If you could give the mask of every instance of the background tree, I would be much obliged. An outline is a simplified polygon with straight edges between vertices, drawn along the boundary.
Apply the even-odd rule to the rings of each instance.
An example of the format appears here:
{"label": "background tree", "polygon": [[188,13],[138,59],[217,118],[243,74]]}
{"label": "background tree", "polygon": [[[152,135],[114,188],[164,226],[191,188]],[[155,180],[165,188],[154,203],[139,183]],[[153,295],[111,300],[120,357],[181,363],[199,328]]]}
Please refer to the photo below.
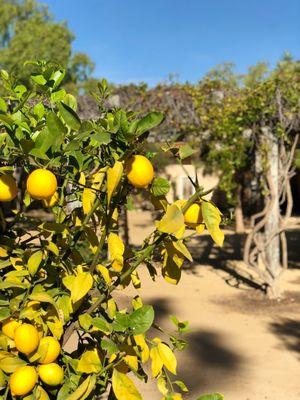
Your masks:
{"label": "background tree", "polygon": [[74,85],[88,78],[93,70],[93,64],[87,55],[80,53],[72,54],[72,43],[74,36],[67,26],[66,22],[56,22],[50,13],[47,6],[34,0],[0,0],[0,68],[8,70],[12,72],[16,75],[24,82],[28,76],[28,66],[24,67],[24,62],[28,60],[49,60],[61,65],[67,69],[66,83],[70,82]]}

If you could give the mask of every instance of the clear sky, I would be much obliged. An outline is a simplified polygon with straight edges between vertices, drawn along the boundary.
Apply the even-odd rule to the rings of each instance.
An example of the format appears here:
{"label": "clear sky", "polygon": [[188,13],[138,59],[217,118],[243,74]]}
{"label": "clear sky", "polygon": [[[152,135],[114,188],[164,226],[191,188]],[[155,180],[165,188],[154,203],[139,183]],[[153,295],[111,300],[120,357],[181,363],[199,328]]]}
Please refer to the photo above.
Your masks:
{"label": "clear sky", "polygon": [[268,61],[272,66],[281,57],[284,51],[290,51],[295,57],[300,59],[300,0],[44,0],[55,15],[57,20],[67,20],[69,26],[76,36],[74,43],[74,50],[86,52],[96,64],[94,76],[103,77],[116,83],[123,83],[144,81],[152,85],[167,78],[169,73],[177,73],[181,81],[196,81],[218,63],[230,61],[235,63],[237,72],[242,73],[246,71],[248,66],[260,61]]}

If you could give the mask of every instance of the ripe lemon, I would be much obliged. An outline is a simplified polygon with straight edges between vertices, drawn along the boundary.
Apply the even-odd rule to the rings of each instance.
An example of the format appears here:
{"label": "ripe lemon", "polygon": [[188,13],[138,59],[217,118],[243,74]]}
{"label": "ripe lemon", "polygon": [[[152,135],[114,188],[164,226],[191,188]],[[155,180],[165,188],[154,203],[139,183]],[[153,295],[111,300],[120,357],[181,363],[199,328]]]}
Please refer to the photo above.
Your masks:
{"label": "ripe lemon", "polygon": [[128,180],[134,187],[139,188],[144,188],[148,186],[152,181],[154,177],[154,170],[151,162],[145,157],[141,155],[134,155],[129,161],[126,166],[126,173]]}
{"label": "ripe lemon", "polygon": [[[203,218],[202,214],[201,205],[200,203],[194,203],[185,211],[184,216],[184,220],[186,224],[190,227],[195,228],[195,227],[203,222]],[[178,207],[182,209],[185,204],[186,204],[187,200],[181,199],[182,200],[178,200],[174,203],[178,205]]]}
{"label": "ripe lemon", "polygon": [[184,220],[187,225],[194,228],[195,227],[203,222],[203,218],[202,213],[201,206],[199,203],[195,203],[191,205],[184,214]]}
{"label": "ripe lemon", "polygon": [[40,339],[38,330],[35,326],[30,324],[25,323],[21,325],[15,330],[15,334],[14,339],[16,347],[20,352],[25,354],[27,355],[31,353],[36,350],[39,344]]}
{"label": "ripe lemon", "polygon": [[52,207],[57,204],[57,203],[59,199],[59,195],[57,191],[56,191],[52,196],[46,199],[43,199],[42,202],[45,208],[46,207],[50,208]]}
{"label": "ripe lemon", "polygon": [[27,190],[32,198],[41,200],[51,198],[49,197],[53,196],[57,188],[57,180],[54,174],[50,171],[46,169],[36,169],[28,176],[27,181]]}
{"label": "ripe lemon", "polygon": [[45,364],[40,366],[38,371],[39,373],[40,379],[46,384],[50,386],[55,386],[59,385],[63,382],[64,376],[64,372],[62,368],[56,363],[48,363],[50,364]]}
{"label": "ripe lemon", "polygon": [[58,340],[51,336],[46,336],[40,340],[40,343],[37,351],[41,354],[42,358],[38,361],[42,364],[45,364],[52,363],[56,360],[60,353],[61,349],[60,342],[59,344]]}
{"label": "ripe lemon", "polygon": [[18,190],[18,188],[16,182],[12,176],[10,175],[1,175],[0,178],[0,201],[2,202],[6,202],[11,201],[16,197]]}
{"label": "ripe lemon", "polygon": [[34,367],[30,366],[24,366],[17,369],[11,376],[9,382],[10,389],[13,396],[24,396],[30,392],[34,387],[38,379],[38,375]]}
{"label": "ripe lemon", "polygon": [[9,337],[10,339],[14,339],[15,334],[15,330],[21,325],[20,322],[17,321],[12,319],[9,319],[3,323],[2,328],[2,333]]}

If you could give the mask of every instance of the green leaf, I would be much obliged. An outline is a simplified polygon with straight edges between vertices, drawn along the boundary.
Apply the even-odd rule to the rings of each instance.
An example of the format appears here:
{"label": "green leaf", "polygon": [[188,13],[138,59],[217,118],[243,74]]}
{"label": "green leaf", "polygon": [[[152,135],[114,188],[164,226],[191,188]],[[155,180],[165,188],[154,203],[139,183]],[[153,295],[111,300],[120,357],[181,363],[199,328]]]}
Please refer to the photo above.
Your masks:
{"label": "green leaf", "polygon": [[7,112],[7,104],[3,98],[0,98],[0,111]]}
{"label": "green leaf", "polygon": [[218,208],[208,201],[202,201],[201,206],[202,213],[203,217],[203,220],[205,224],[207,229],[215,243],[221,247],[222,247],[224,240],[224,234],[221,230],[219,226],[221,221],[221,213]]}
{"label": "green leaf", "polygon": [[45,113],[45,108],[43,104],[41,103],[37,103],[34,107],[33,111],[36,116],[41,120]]}
{"label": "green leaf", "polygon": [[76,131],[80,130],[81,122],[78,116],[74,110],[63,102],[58,103],[58,108],[63,119],[69,128],[70,128],[75,131]]}
{"label": "green leaf", "polygon": [[32,80],[39,85],[44,86],[47,82],[47,81],[43,75],[39,74],[32,74],[31,77]]}
{"label": "green leaf", "polygon": [[175,384],[182,390],[180,391],[187,392],[188,392],[188,389],[184,383],[184,382],[177,380],[178,381],[174,381],[173,384]]}
{"label": "green leaf", "polygon": [[135,336],[144,333],[151,327],[154,320],[154,310],[152,306],[148,305],[143,305],[143,306],[134,311],[129,317],[129,326],[132,330]]}
{"label": "green leaf", "polygon": [[38,270],[43,258],[43,252],[39,250],[31,255],[28,260],[27,264],[28,270],[31,276],[34,276]]}
{"label": "green leaf", "polygon": [[146,131],[150,130],[159,125],[160,125],[164,118],[164,114],[160,112],[152,112],[150,113],[140,120],[138,122],[136,125],[135,135],[139,136],[146,132]]}
{"label": "green leaf", "polygon": [[60,90],[51,92],[51,101],[52,103],[56,103],[63,100],[64,99],[66,95],[66,91],[63,89]]}
{"label": "green leaf", "polygon": [[102,339],[101,342],[101,348],[107,352],[108,356],[112,356],[110,355],[117,353],[119,350],[118,346],[110,339]]}
{"label": "green leaf", "polygon": [[103,332],[107,334],[111,332],[111,325],[102,317],[95,317],[94,319],[93,317],[92,324],[93,326]]}
{"label": "green leaf", "polygon": [[170,184],[168,180],[164,178],[158,177],[154,179],[151,186],[151,190],[154,196],[157,197],[166,195],[169,192],[170,188]]}
{"label": "green leaf", "polygon": [[181,160],[182,160],[189,157],[193,154],[194,154],[196,150],[192,149],[190,145],[188,144],[184,144],[186,145],[181,146],[179,150],[179,156]]}
{"label": "green leaf", "polygon": [[89,314],[85,313],[79,316],[79,323],[82,328],[87,331],[89,331],[90,327],[92,326],[93,320],[93,319]]}
{"label": "green leaf", "polygon": [[198,398],[196,399],[199,400],[224,400],[224,399],[223,395],[222,395],[218,393],[213,393],[215,394],[209,394],[201,396]]}
{"label": "green leaf", "polygon": [[55,141],[55,149],[59,149],[63,141],[65,133],[66,133],[65,128],[62,122],[54,112],[50,111],[47,115],[46,117],[46,121],[49,132],[52,137],[53,144]]}
{"label": "green leaf", "polygon": [[6,308],[1,308],[0,311],[0,321],[2,321],[9,317],[10,315],[10,311],[8,307]]}
{"label": "green leaf", "polygon": [[97,132],[91,136],[92,141],[99,145],[105,144],[109,144],[111,141],[111,136],[109,132],[103,131],[99,131]]}

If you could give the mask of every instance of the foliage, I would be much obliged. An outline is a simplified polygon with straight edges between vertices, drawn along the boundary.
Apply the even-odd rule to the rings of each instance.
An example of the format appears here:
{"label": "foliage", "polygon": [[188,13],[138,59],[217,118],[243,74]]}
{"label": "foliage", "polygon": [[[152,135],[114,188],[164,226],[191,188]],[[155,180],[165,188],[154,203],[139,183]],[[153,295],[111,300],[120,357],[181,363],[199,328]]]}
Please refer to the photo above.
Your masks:
{"label": "foliage", "polygon": [[[157,273],[154,252],[159,256],[162,274],[167,281],[174,284],[179,283],[182,264],[193,259],[185,244],[186,230],[184,214],[194,202],[204,207],[203,219],[189,234],[195,235],[206,227],[216,243],[221,244],[224,236],[219,228],[221,217],[219,210],[204,198],[205,193],[196,184],[196,192],[182,207],[177,204],[168,204],[165,196],[170,186],[158,176],[145,191],[150,192],[152,201],[162,212],[153,231],[138,249],[126,247],[119,231],[119,214],[126,205],[128,196],[133,189],[126,178],[126,165],[134,154],[142,153],[149,128],[154,129],[163,120],[160,113],[152,112],[142,117],[118,108],[108,109],[104,105],[109,95],[107,82],[102,80],[97,97],[100,116],[94,120],[81,121],[76,111],[77,103],[75,98],[59,87],[66,72],[52,63],[35,62],[30,88],[19,84],[5,71],[1,71],[2,88],[5,93],[0,100],[0,175],[21,173],[19,196],[23,207],[11,210],[11,216],[7,219],[1,211],[0,264],[0,319],[2,326],[0,337],[0,367],[4,397],[8,398],[7,380],[12,373],[27,364],[36,367],[45,357],[46,346],[40,346],[31,355],[15,351],[14,335],[20,336],[19,326],[6,330],[11,318],[27,330],[40,332],[40,336],[52,336],[60,342],[62,350],[55,364],[45,364],[38,368],[40,377],[46,385],[40,382],[26,400],[40,399],[43,387],[53,399],[79,400],[96,398],[108,390],[119,400],[139,400],[141,396],[134,384],[132,376],[147,381],[146,363],[150,363],[153,378],[157,379],[158,389],[166,399],[181,399],[181,394],[173,392],[175,387],[185,392],[185,385],[172,377],[176,372],[177,362],[174,353],[187,345],[180,335],[187,330],[187,323],[171,317],[178,333],[169,335],[156,325],[153,306],[145,305],[137,293],[126,307],[119,305],[118,292],[130,285],[138,289],[141,285],[138,268],[143,263],[154,280]],[[24,190],[26,177],[36,168],[45,168],[54,173],[58,181],[56,199],[44,203],[49,217],[44,219],[45,213],[32,215],[29,209],[42,206]],[[52,368],[58,373],[55,377],[46,375]],[[61,385],[61,370],[59,366],[63,367],[65,378]],[[176,157],[181,157],[177,148],[171,150]],[[73,337],[73,347],[66,346]],[[9,338],[6,333],[14,330]]]}
{"label": "foliage", "polygon": [[0,0],[0,68],[3,68],[13,73],[24,82],[28,76],[28,66],[24,68],[24,62],[28,60],[50,60],[68,69],[66,78],[66,82],[74,83],[78,83],[88,78],[93,69],[93,64],[89,59],[87,55],[79,53],[72,54],[71,44],[74,38],[73,35],[65,23],[61,23],[55,22],[53,17],[49,12],[47,6],[34,0]]}

